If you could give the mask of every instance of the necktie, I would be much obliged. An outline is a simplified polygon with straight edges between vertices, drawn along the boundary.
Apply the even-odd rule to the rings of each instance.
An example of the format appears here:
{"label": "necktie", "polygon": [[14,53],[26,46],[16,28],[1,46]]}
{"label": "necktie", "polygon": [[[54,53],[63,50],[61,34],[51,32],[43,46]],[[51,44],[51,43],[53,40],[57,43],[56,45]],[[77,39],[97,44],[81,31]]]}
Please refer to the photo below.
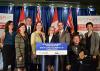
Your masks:
{"label": "necktie", "polygon": [[28,34],[32,33],[29,31],[31,30],[29,26],[27,32],[28,30]]}
{"label": "necktie", "polygon": [[62,33],[63,32],[59,32],[60,37],[61,37]]}

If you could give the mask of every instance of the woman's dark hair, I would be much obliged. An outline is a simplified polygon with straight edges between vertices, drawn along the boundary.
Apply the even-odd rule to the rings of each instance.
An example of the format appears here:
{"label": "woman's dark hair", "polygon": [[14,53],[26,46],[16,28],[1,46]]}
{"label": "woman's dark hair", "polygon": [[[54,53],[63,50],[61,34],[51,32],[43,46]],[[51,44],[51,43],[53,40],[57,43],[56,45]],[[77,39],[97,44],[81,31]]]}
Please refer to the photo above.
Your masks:
{"label": "woman's dark hair", "polygon": [[[21,26],[25,26],[25,30],[26,28],[26,27],[25,23],[20,23],[17,29],[17,33],[19,33],[19,29]],[[25,32],[26,34],[26,29]]]}
{"label": "woman's dark hair", "polygon": [[93,23],[92,22],[88,22],[87,24],[86,22],[86,28],[89,24],[90,25],[93,27]]}
{"label": "woman's dark hair", "polygon": [[72,39],[76,36],[78,36],[80,38],[79,32],[74,32],[72,35]]}
{"label": "woman's dark hair", "polygon": [[6,22],[5,27],[5,32],[8,32],[9,30],[9,25],[14,22],[10,20]]}
{"label": "woman's dark hair", "polygon": [[40,22],[36,22],[34,26],[34,30],[32,31],[36,31],[36,27],[38,23],[41,23],[42,27],[41,31],[44,32],[43,26],[41,22],[39,21]]}
{"label": "woman's dark hair", "polygon": [[74,32],[71,36],[70,45],[73,45],[74,44],[73,39],[74,37],[78,36],[80,38],[79,32]]}
{"label": "woman's dark hair", "polygon": [[69,44],[73,45],[74,44],[73,39],[74,37],[78,36],[80,40],[80,41],[79,45],[83,45],[84,47],[84,42],[83,35],[81,34],[78,33],[80,32],[74,32],[71,38],[71,43]]}

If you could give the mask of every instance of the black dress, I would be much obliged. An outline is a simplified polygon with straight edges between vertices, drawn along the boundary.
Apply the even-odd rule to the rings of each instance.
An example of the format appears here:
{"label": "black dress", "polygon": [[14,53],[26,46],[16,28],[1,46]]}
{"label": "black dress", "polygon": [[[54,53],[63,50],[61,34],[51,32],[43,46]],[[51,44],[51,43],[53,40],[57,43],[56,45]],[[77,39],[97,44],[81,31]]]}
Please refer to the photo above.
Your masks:
{"label": "black dress", "polygon": [[3,71],[7,71],[8,69],[8,65],[11,65],[11,71],[14,71],[15,63],[15,49],[14,42],[16,33],[14,32],[13,31],[11,35],[9,32],[6,32],[5,35],[5,39],[4,40],[2,54],[3,52]]}

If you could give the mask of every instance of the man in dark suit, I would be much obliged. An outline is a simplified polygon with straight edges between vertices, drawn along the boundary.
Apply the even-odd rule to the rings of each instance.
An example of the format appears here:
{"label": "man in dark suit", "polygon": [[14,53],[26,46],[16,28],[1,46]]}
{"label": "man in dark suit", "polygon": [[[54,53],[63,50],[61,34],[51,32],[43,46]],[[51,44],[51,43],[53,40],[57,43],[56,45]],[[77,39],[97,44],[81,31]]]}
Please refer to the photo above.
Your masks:
{"label": "man in dark suit", "polygon": [[[70,43],[70,34],[68,32],[64,31],[64,24],[61,22],[58,23],[59,32],[57,34],[59,37],[59,42],[63,42],[69,45]],[[67,56],[62,56],[64,55],[60,56],[59,57],[59,63],[60,61],[59,68],[60,68],[59,71],[65,71],[67,64],[67,58],[66,60]]]}
{"label": "man in dark suit", "polygon": [[31,17],[26,17],[25,22],[27,30],[28,35],[29,35],[33,32],[32,19]]}
{"label": "man in dark suit", "polygon": [[29,65],[28,63],[26,70],[28,71],[32,71],[31,60],[31,56],[32,50],[31,51],[31,46],[30,42],[31,44],[30,39],[32,31],[33,32],[32,19],[31,17],[26,17],[25,21],[27,34],[29,39],[29,46],[28,46],[30,49],[29,55],[30,55],[28,59],[30,59],[28,61]]}

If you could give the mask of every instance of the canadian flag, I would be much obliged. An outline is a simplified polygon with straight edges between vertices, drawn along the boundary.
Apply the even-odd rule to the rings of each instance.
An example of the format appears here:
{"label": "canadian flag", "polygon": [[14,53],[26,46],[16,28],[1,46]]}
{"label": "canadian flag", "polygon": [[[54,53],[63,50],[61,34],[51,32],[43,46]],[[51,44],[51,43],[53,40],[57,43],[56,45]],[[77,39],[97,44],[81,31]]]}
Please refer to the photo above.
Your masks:
{"label": "canadian flag", "polygon": [[55,28],[55,32],[59,31],[58,30],[58,17],[57,8],[55,8],[54,11],[54,13],[51,25],[52,26],[56,27]]}
{"label": "canadian flag", "polygon": [[18,26],[20,23],[25,23],[25,17],[24,8],[23,6],[20,12],[19,22]]}
{"label": "canadian flag", "polygon": [[72,14],[71,7],[69,10],[69,13],[66,25],[68,26],[66,27],[70,27],[70,30],[72,34],[74,31],[73,19]]}
{"label": "canadian flag", "polygon": [[40,13],[41,9],[40,11],[40,6],[37,6],[37,13],[35,22],[41,22],[41,17]]}

